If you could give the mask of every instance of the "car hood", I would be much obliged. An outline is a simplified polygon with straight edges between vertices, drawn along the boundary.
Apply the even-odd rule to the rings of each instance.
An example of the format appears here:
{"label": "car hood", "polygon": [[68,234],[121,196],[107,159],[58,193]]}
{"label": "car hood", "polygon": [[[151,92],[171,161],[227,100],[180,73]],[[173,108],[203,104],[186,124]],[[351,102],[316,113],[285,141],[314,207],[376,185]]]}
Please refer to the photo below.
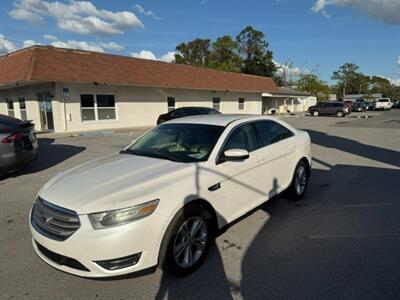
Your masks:
{"label": "car hood", "polygon": [[161,159],[125,154],[114,154],[79,166],[59,174],[53,178],[39,191],[38,196],[53,204],[76,211],[79,214],[84,214],[122,208],[132,206],[140,203],[145,196],[149,196],[145,201],[150,201],[155,199],[155,192],[171,183],[172,180],[176,180],[179,172],[183,172],[192,164],[179,163]]}

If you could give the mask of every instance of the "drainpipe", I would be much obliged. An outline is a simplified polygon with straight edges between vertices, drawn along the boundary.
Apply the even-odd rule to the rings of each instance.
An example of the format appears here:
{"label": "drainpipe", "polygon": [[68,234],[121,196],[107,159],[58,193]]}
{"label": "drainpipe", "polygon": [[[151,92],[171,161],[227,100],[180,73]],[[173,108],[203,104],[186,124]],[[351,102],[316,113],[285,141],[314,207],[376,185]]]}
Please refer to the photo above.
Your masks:
{"label": "drainpipe", "polygon": [[64,111],[64,124],[65,132],[68,132],[67,125],[67,118],[66,105],[64,97],[63,86],[64,85],[60,84],[60,88],[61,98],[63,103]]}

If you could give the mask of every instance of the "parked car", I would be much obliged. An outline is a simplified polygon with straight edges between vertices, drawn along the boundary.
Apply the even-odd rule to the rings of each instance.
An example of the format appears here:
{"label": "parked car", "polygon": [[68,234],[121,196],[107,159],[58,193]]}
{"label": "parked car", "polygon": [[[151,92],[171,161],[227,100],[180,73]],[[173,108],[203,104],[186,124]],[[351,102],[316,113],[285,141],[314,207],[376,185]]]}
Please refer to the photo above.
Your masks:
{"label": "parked car", "polygon": [[367,107],[365,108],[369,111],[371,111],[375,109],[375,101],[368,101],[367,103],[366,101]]}
{"label": "parked car", "polygon": [[335,115],[338,117],[343,117],[350,113],[350,108],[346,107],[344,103],[340,102],[319,102],[314,106],[309,107],[309,113],[314,116],[325,115]]}
{"label": "parked car", "polygon": [[382,98],[377,101],[376,102],[375,106],[375,110],[390,110],[392,106],[392,103],[390,99],[388,98]]}
{"label": "parked car", "polygon": [[302,198],[306,192],[311,165],[310,140],[308,133],[294,128],[279,119],[264,116],[212,115],[181,118],[160,125],[139,138],[120,152],[82,165],[57,175],[40,190],[30,213],[30,227],[33,238],[33,247],[39,257],[52,266],[63,271],[85,277],[107,277],[125,274],[149,268],[157,265],[165,267],[175,276],[185,276],[196,270],[204,260],[213,235],[220,229],[266,201],[284,191],[294,200]]}
{"label": "parked car", "polygon": [[10,172],[15,171],[24,167],[37,158],[38,154],[38,143],[34,131],[33,132],[34,124],[30,121],[23,121],[19,119],[0,114],[0,176]]}
{"label": "parked car", "polygon": [[355,101],[352,106],[352,111],[355,112],[362,112],[366,110],[366,106],[365,102],[359,101]]}
{"label": "parked car", "polygon": [[396,100],[396,102],[395,100],[392,106],[393,109],[400,109],[400,100]]}
{"label": "parked car", "polygon": [[166,121],[179,118],[188,116],[201,115],[219,114],[221,113],[217,110],[211,108],[205,107],[184,107],[172,110],[167,113],[160,115],[157,121],[157,125],[158,125]]}

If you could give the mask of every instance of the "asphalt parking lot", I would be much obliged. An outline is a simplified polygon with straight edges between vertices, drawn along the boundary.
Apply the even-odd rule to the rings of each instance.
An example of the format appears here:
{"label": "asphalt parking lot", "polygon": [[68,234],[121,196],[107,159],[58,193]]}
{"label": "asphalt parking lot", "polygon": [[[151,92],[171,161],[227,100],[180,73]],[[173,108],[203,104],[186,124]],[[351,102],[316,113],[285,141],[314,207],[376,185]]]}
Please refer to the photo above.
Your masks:
{"label": "asphalt parking lot", "polygon": [[346,118],[326,117],[288,117],[283,119],[297,128],[308,130],[313,142],[313,173],[306,197],[302,202],[293,203],[282,197],[271,200],[218,237],[204,265],[193,275],[183,279],[177,279],[166,276],[159,270],[151,274],[114,280],[99,280],[85,279],[66,274],[52,268],[40,260],[33,251],[28,226],[28,213],[37,192],[44,183],[57,173],[86,161],[119,150],[141,132],[106,136],[82,137],[40,138],[40,158],[26,169],[0,181],[0,294],[2,299],[164,299],[306,299],[400,299],[400,109],[387,112],[368,112],[369,118],[358,118],[361,114],[353,114]]}

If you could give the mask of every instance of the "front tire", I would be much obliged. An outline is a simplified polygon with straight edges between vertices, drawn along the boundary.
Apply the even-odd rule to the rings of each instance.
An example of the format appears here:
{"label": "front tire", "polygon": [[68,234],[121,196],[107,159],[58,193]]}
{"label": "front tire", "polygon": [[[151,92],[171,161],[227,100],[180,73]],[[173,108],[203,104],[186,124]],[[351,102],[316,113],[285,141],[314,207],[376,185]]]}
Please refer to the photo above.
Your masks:
{"label": "front tire", "polygon": [[318,111],[314,111],[313,114],[314,118],[315,117],[319,116],[319,112]]}
{"label": "front tire", "polygon": [[308,164],[304,161],[302,160],[297,164],[290,187],[288,189],[288,198],[293,201],[297,201],[303,198],[306,192],[308,186],[309,172],[309,168]]}
{"label": "front tire", "polygon": [[166,245],[164,267],[173,275],[177,277],[184,277],[196,271],[203,263],[209,248],[212,233],[211,230],[211,215],[206,211],[197,205],[188,205],[181,209],[174,218],[169,227],[166,234]]}

